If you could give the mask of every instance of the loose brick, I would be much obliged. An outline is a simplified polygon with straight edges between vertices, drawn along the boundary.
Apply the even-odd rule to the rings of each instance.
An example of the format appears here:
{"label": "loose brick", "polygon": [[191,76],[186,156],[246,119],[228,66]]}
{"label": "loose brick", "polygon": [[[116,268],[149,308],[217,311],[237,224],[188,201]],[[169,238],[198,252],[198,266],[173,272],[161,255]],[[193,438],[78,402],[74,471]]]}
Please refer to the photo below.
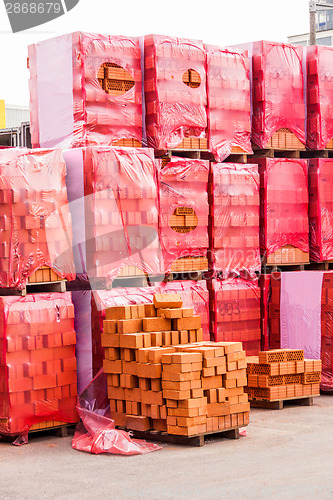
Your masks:
{"label": "loose brick", "polygon": [[199,425],[206,424],[206,416],[197,416],[193,417],[177,417],[177,425],[181,427],[189,427]]}
{"label": "loose brick", "polygon": [[110,334],[102,333],[101,336],[101,341],[102,347],[113,348],[111,347],[118,348],[119,348],[120,339],[120,335],[118,334]]}
{"label": "loose brick", "polygon": [[216,403],[208,404],[207,407],[207,416],[210,417],[214,417],[228,415],[230,412],[230,406],[229,402],[224,402],[226,403]]}
{"label": "loose brick", "polygon": [[115,306],[110,308],[106,309],[105,314],[106,319],[109,320],[126,320],[131,319],[131,307],[129,306]]}
{"label": "loose brick", "polygon": [[153,298],[155,308],[157,309],[162,308],[181,308],[183,304],[183,303],[182,299],[180,295],[175,293],[176,294],[155,294]]}
{"label": "loose brick", "polygon": [[218,388],[222,387],[222,376],[220,375],[218,376],[206,377],[202,378],[202,387],[204,390],[209,389]]}
{"label": "loose brick", "polygon": [[191,408],[206,407],[207,403],[207,398],[205,397],[202,398],[190,399],[179,401],[178,406],[181,408]]}
{"label": "loose brick", "polygon": [[103,332],[105,333],[114,334],[112,333],[117,333],[117,320],[104,320],[103,323]]}
{"label": "loose brick", "polygon": [[177,364],[196,363],[201,363],[202,361],[202,355],[201,353],[183,352],[179,352],[172,355],[172,362]]}
{"label": "loose brick", "polygon": [[142,320],[143,324],[143,331],[148,332],[157,332],[170,331],[171,329],[171,320],[169,319],[157,317],[153,317],[149,318],[145,318]]}
{"label": "loose brick", "polygon": [[144,364],[138,363],[136,372],[138,377],[145,378],[157,379],[161,378],[162,368],[162,367],[161,363],[155,364],[150,363],[146,364]]}
{"label": "loose brick", "polygon": [[166,365],[163,366],[162,376],[162,380],[184,381],[193,380],[200,380],[201,378],[201,373],[200,371],[194,372],[191,371],[183,373],[179,373],[179,371],[175,372],[169,372],[164,369]]}
{"label": "loose brick", "polygon": [[195,389],[191,389],[190,393],[190,397],[193,398],[202,398],[204,396],[204,392],[202,388],[197,388]]}
{"label": "loose brick", "polygon": [[[120,337],[119,341],[120,343],[120,347],[126,348],[135,349],[143,348],[143,337],[142,333],[127,333],[125,334],[121,334]],[[134,321],[136,320],[131,320]]]}
{"label": "loose brick", "polygon": [[[118,320],[117,328],[119,333],[122,334],[126,334],[142,332],[143,328],[143,323],[146,319],[131,319],[127,320]],[[149,330],[145,330],[143,331],[147,331]]]}
{"label": "loose brick", "polygon": [[151,390],[155,392],[159,392],[162,391],[161,380],[160,378],[156,379],[151,379]]}
{"label": "loose brick", "polygon": [[181,391],[173,390],[164,390],[163,388],[163,396],[165,399],[184,400],[189,399],[191,395],[191,394],[190,390],[179,390]]}
{"label": "loose brick", "polygon": [[201,328],[201,320],[200,316],[192,316],[194,317],[184,318],[180,318],[172,320],[174,327],[173,329],[181,331],[187,329],[188,331],[193,330],[197,330]]}
{"label": "loose brick", "polygon": [[217,342],[217,345],[222,347],[224,348],[224,352],[226,355],[230,353],[241,351],[243,350],[242,347],[242,343],[240,342]]}
{"label": "loose brick", "polygon": [[123,364],[122,360],[117,360],[113,361],[104,359],[103,362],[103,369],[104,373],[117,374],[121,374],[122,372],[122,366]]}
{"label": "loose brick", "polygon": [[148,318],[151,317],[156,317],[156,309],[154,305],[155,304],[146,304],[144,305],[145,311],[144,317]]}
{"label": "loose brick", "polygon": [[126,428],[139,431],[146,431],[150,429],[150,422],[148,417],[131,415],[126,415]]}
{"label": "loose brick", "polygon": [[188,391],[191,389],[191,382],[189,381],[169,381],[165,380],[167,381],[162,381],[162,389],[165,390]]}
{"label": "loose brick", "polygon": [[162,345],[162,332],[152,332],[150,333],[151,337],[151,346],[157,346],[161,347]]}
{"label": "loose brick", "polygon": [[163,332],[162,333],[162,345],[165,346],[170,346],[171,344],[171,331],[165,331]]}
{"label": "loose brick", "polygon": [[158,309],[157,312],[157,316],[160,317],[169,319],[182,318],[183,316],[182,311],[184,311],[180,308],[176,309]]}
{"label": "loose brick", "polygon": [[246,371],[245,369],[243,370],[236,370],[229,372],[227,372],[225,376],[226,380],[229,380],[246,378]]}
{"label": "loose brick", "polygon": [[187,330],[183,330],[179,332],[179,343],[182,344],[187,344],[189,340],[189,334]]}

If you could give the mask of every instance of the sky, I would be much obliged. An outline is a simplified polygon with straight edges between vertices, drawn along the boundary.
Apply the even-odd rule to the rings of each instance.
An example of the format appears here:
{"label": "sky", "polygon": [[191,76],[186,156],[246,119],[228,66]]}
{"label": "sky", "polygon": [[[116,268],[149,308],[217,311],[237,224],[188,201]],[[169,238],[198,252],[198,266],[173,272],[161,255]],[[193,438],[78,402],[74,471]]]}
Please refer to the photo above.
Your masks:
{"label": "sky", "polygon": [[0,66],[1,70],[0,89],[0,99],[5,99],[6,104],[29,105],[27,58],[27,46],[33,43],[69,32],[80,31],[117,35],[140,36],[151,33],[204,40],[203,42],[223,46],[264,39],[272,41],[287,42],[287,36],[309,32],[308,0],[155,0],[80,0],[77,6],[65,15],[38,27],[18,33],[12,34],[3,2],[0,0]]}

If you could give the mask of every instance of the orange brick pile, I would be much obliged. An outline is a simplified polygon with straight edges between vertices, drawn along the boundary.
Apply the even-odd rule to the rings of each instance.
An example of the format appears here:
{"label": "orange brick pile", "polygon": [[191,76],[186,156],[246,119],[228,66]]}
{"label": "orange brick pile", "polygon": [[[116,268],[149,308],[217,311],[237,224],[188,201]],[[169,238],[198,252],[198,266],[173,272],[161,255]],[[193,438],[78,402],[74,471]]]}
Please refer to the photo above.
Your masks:
{"label": "orange brick pile", "polygon": [[170,434],[192,436],[239,426],[247,425],[249,421],[249,409],[248,396],[243,392],[247,382],[246,373],[246,358],[240,342],[203,342],[200,316],[194,316],[192,308],[182,308],[182,298],[177,294],[155,294],[153,304],[113,307],[106,310],[102,343],[105,349],[104,371],[107,375],[108,393],[112,417],[118,426],[123,426],[129,429],[144,431],[153,430],[166,431]]}
{"label": "orange brick pile", "polygon": [[269,400],[277,400],[315,395],[319,395],[322,364],[321,360],[310,360],[304,359],[304,350],[290,350],[278,350],[264,351],[259,353],[259,357],[251,357],[247,358],[247,371],[248,383],[246,390],[250,399]]}

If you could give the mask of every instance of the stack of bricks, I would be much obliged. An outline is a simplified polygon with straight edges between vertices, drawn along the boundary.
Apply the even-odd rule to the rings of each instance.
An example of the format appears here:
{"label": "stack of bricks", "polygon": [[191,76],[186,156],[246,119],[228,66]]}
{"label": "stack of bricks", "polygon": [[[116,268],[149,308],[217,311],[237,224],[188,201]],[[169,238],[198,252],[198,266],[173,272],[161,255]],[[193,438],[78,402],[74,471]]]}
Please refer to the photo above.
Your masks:
{"label": "stack of bricks", "polygon": [[310,360],[304,359],[304,350],[290,350],[279,350],[263,351],[259,353],[259,357],[247,358],[247,371],[248,383],[246,390],[250,400],[281,400],[290,398],[307,397],[314,395],[319,395],[320,391],[321,370],[322,368],[321,360]]}
{"label": "stack of bricks", "polygon": [[183,308],[181,297],[176,294],[154,294],[154,304],[113,307],[107,309],[102,342],[105,349],[104,371],[107,375],[108,393],[110,400],[111,415],[117,425],[136,430],[146,431],[151,430],[166,431],[170,434],[191,436],[248,424],[249,414],[249,406],[244,390],[246,383],[246,359],[240,343],[223,343],[203,342],[200,316],[194,316],[192,308]]}
{"label": "stack of bricks", "polygon": [[25,297],[0,297],[0,329],[3,333],[0,342],[0,434],[18,434],[29,430],[54,426],[60,423],[75,423],[78,419],[76,411],[77,389],[77,372],[75,352],[76,336],[74,329],[74,310],[69,293],[49,294],[29,295]]}

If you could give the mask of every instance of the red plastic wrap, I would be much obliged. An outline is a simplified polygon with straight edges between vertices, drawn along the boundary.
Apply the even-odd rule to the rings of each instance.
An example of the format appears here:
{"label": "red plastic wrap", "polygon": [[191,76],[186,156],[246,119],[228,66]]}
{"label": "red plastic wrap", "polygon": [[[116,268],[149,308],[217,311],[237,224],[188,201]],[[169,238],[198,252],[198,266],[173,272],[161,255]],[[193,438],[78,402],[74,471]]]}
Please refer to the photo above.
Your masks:
{"label": "red plastic wrap", "polygon": [[307,49],[307,132],[306,143],[308,148],[318,150],[333,146],[329,142],[333,137],[333,81],[332,76],[333,54],[333,48],[324,46],[309,46]]}
{"label": "red plastic wrap", "polygon": [[137,267],[146,273],[155,274],[161,274],[161,264],[158,235],[158,201],[155,164],[153,151],[149,149],[94,147],[85,149],[84,167],[86,235],[87,269],[89,277],[99,277],[111,280],[117,276],[120,270],[129,265]]}
{"label": "red plastic wrap", "polygon": [[26,435],[31,426],[45,422],[52,422],[58,426],[60,422],[73,423],[79,421],[76,411],[77,383],[75,350],[76,336],[74,328],[74,310],[70,293],[28,295],[24,297],[0,297],[0,428],[0,434],[17,435]]}
{"label": "red plastic wrap", "polygon": [[216,280],[212,280],[211,287],[211,307],[215,341],[228,341],[232,342],[239,341],[243,342],[243,348],[248,356],[258,355],[260,348],[261,333],[260,326],[260,289],[257,282],[238,279],[231,279],[222,281]]}
{"label": "red plastic wrap", "polygon": [[333,159],[311,159],[309,162],[309,229],[310,251],[310,257],[312,261],[326,261],[333,260]]}
{"label": "red plastic wrap", "polygon": [[265,351],[269,350],[269,303],[271,295],[271,276],[269,273],[268,275],[262,274],[259,279],[259,283],[261,299],[261,316],[260,320],[261,326],[261,350]]}
{"label": "red plastic wrap", "polygon": [[281,43],[264,41],[259,41],[251,44],[252,60],[252,99],[253,103],[252,120],[252,141],[260,148],[265,148],[273,133],[282,128],[288,128],[305,145],[305,114],[303,62],[303,47]]}
{"label": "red plastic wrap", "polygon": [[249,277],[255,278],[255,273],[260,271],[261,265],[259,243],[259,177],[257,165],[247,165],[226,163],[216,164],[212,163],[211,204],[211,229],[212,234],[211,241],[211,250],[213,271],[222,271],[224,279],[234,273]]}
{"label": "red plastic wrap", "polygon": [[[48,40],[29,46],[31,131],[33,147],[55,147],[60,146],[64,148],[101,144],[112,144],[123,139],[133,139],[141,143],[142,139],[141,53],[138,39],[120,36],[113,36],[76,32]],[[100,68],[104,63],[108,63],[106,68]]]}
{"label": "red plastic wrap", "polygon": [[208,202],[208,190],[209,162],[201,160],[181,159],[172,158],[170,162],[158,172],[160,218],[159,218],[161,246],[165,272],[170,271],[172,265],[177,259],[185,257],[206,257],[209,245],[208,228],[209,207]]}
{"label": "red plastic wrap", "polygon": [[65,181],[66,171],[65,164],[60,150],[35,150],[30,152],[24,149],[16,149],[11,151],[3,150],[0,156],[0,232],[1,236],[0,249],[0,286],[23,288],[31,275],[39,268],[44,265],[50,267],[61,277],[72,281],[75,277],[75,272],[72,249],[72,225],[68,205],[67,193]]}
{"label": "red plastic wrap", "polygon": [[223,161],[232,153],[252,153],[250,137],[251,131],[250,83],[249,74],[249,61],[247,55],[230,49],[206,45],[207,57],[207,87],[208,109],[209,150],[213,152],[216,161]]}
{"label": "red plastic wrap", "polygon": [[291,245],[305,252],[309,252],[308,196],[307,161],[296,159],[266,158],[255,159],[259,163],[260,183],[260,224],[261,228],[260,239],[261,251],[264,256],[269,256],[277,250],[286,245]]}
{"label": "red plastic wrap", "polygon": [[[204,138],[207,124],[206,106],[207,102],[206,89],[206,54],[201,41],[168,37],[169,36],[149,35],[145,37],[145,77],[146,128],[148,145],[157,149],[173,148],[177,146],[187,137]],[[192,74],[193,69],[194,83],[190,85]]]}

